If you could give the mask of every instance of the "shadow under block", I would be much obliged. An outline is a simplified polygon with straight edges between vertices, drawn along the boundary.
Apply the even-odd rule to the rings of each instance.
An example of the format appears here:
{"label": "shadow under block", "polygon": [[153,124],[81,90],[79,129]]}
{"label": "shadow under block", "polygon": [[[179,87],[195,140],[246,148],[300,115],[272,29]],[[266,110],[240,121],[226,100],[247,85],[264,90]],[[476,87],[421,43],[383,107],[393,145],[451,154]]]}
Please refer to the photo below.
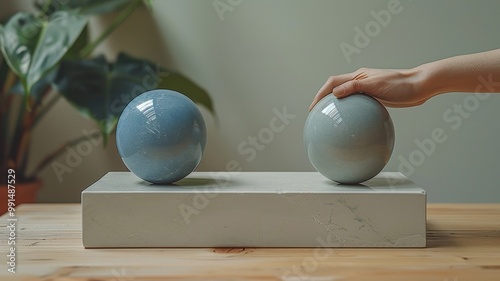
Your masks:
{"label": "shadow under block", "polygon": [[143,181],[129,172],[111,172],[82,192],[83,244],[87,248],[142,247],[426,247],[426,192],[399,173],[382,173],[361,185],[339,185],[314,172],[195,172],[174,185],[156,186]]}

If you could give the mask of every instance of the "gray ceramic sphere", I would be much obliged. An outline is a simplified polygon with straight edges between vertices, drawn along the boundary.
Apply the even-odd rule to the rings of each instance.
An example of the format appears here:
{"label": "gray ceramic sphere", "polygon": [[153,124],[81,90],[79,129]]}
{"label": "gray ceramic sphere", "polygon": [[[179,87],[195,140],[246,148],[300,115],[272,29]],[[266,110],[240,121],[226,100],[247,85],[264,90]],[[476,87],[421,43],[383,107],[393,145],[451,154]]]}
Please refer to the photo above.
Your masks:
{"label": "gray ceramic sphere", "polygon": [[316,170],[329,179],[344,184],[357,184],[372,178],[382,170],[391,156],[394,144],[394,127],[389,114],[383,105],[374,99],[364,94],[356,94],[339,100],[331,94],[322,99],[311,111],[307,118],[304,129],[304,143],[309,159]]}
{"label": "gray ceramic sphere", "polygon": [[116,142],[119,154],[128,169],[143,180],[157,184],[169,184],[184,178],[194,170],[200,162],[206,145],[206,130],[204,120],[197,106],[187,97],[177,92],[169,90],[152,90],[139,95],[126,106],[119,119],[116,132]]}

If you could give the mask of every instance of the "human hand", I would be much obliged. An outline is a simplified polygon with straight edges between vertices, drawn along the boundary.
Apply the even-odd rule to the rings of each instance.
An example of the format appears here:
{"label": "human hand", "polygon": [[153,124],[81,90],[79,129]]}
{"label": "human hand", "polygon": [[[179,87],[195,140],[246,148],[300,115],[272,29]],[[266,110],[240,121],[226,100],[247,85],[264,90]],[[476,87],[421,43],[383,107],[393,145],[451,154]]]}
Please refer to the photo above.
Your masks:
{"label": "human hand", "polygon": [[317,102],[327,95],[332,93],[338,98],[343,98],[356,93],[364,93],[375,98],[385,106],[390,107],[408,107],[420,105],[433,96],[433,93],[425,91],[422,85],[425,80],[422,73],[424,72],[413,69],[380,69],[362,68],[354,72],[330,77],[315,96],[309,110],[311,110]]}

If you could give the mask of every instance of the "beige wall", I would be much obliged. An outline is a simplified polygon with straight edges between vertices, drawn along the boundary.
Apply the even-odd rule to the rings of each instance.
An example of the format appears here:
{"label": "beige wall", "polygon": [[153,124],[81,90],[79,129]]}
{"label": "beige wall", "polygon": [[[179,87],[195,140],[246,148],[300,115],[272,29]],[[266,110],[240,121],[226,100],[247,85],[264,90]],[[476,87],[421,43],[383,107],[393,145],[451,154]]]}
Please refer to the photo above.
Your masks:
{"label": "beige wall", "polygon": [[[209,130],[208,146],[199,170],[224,170],[229,161],[236,160],[245,171],[312,171],[303,147],[302,133],[308,106],[312,97],[328,76],[351,71],[363,66],[386,68],[404,68],[450,56],[498,48],[500,44],[499,20],[500,1],[418,1],[402,0],[398,2],[386,0],[368,1],[238,0],[171,0],[155,2],[152,12],[142,10],[133,15],[111,38],[103,50],[111,57],[121,50],[177,68],[210,91],[215,103],[219,120],[218,126],[207,112],[203,111]],[[396,146],[391,160],[386,169],[393,171],[401,167],[408,177],[428,190],[430,202],[500,202],[499,166],[500,150],[500,94],[483,101],[471,96],[456,93],[437,97],[420,107],[408,109],[390,109],[397,133]],[[124,170],[112,139],[108,147],[94,146],[90,154],[60,181],[50,167],[41,174],[46,184],[40,195],[40,201],[79,201],[79,192],[109,170]],[[91,130],[94,126],[62,101],[35,132],[34,157],[38,159],[48,150],[57,147],[67,139],[81,135],[83,129]],[[274,133],[272,140],[253,155],[251,146],[243,143],[269,126],[276,110],[282,111],[285,106],[288,113],[295,115],[282,131]],[[342,43],[355,46],[356,27],[363,29],[368,25],[374,37],[347,60],[340,47]],[[445,143],[437,144],[433,153],[425,155],[416,143],[430,137],[434,129],[442,129],[448,137]],[[387,10],[389,5],[392,11],[391,20],[377,31],[371,11]],[[466,118],[460,117],[463,122],[458,125],[458,115],[453,110],[453,104],[465,104],[470,109]],[[92,21],[92,33],[98,35],[101,23],[109,21],[108,17]],[[400,163],[413,157],[413,171]],[[57,160],[64,164],[66,155]],[[215,10],[216,5],[225,12]]]}

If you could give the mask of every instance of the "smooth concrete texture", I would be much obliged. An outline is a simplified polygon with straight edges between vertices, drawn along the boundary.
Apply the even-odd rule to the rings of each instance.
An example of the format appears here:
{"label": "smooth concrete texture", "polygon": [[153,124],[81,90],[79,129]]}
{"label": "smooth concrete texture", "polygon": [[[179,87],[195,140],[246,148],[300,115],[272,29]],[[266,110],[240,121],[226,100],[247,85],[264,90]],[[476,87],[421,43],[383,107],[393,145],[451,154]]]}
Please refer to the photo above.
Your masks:
{"label": "smooth concrete texture", "polygon": [[338,99],[332,95],[326,96],[317,103],[308,115],[304,127],[304,144],[309,159],[316,170],[326,177],[339,183],[348,184],[356,184],[366,181],[378,174],[388,162],[394,147],[394,127],[389,114],[383,105],[376,100],[366,95],[360,94],[355,94],[343,99]]}
{"label": "smooth concrete texture", "polygon": [[[241,1],[213,0],[170,0],[153,2],[153,10],[140,9],[116,30],[96,53],[104,53],[112,59],[120,51],[150,59],[168,67],[178,69],[208,90],[213,97],[218,116],[218,123],[202,108],[208,131],[206,152],[198,170],[211,171],[225,171],[235,160],[243,171],[314,171],[303,147],[302,135],[308,107],[314,95],[330,75],[354,71],[359,67],[405,68],[447,57],[499,48],[500,39],[498,35],[500,0],[472,1],[468,0],[420,1],[401,0],[397,15],[392,13],[390,21],[379,29],[371,22],[377,22],[373,15],[388,9],[389,0],[357,1],[323,0],[245,0]],[[429,202],[500,202],[498,178],[500,171],[500,125],[498,118],[500,95],[479,96],[455,93],[436,97],[419,107],[407,109],[389,109],[397,133],[394,152],[385,170],[402,172],[419,185],[427,187]],[[56,160],[71,171],[58,175],[50,165],[41,175],[44,182],[39,198],[43,202],[79,202],[81,191],[109,171],[126,170],[116,150],[113,135],[105,149],[101,143],[94,145],[90,154],[81,154],[81,161],[72,161],[67,152]],[[82,136],[83,130],[91,131],[96,128],[93,122],[82,117],[62,99],[39,124],[33,134],[32,158],[33,166],[50,151],[58,148],[69,140]],[[32,0],[3,2],[0,13],[2,17],[11,12],[32,6]],[[90,20],[91,37],[96,38],[103,29],[103,24],[111,24],[114,14]],[[343,42],[357,48],[349,63],[339,46]],[[218,3],[242,3],[228,8],[221,19],[213,6]],[[365,30],[367,25],[374,30],[364,43],[356,31]],[[432,137],[441,133],[446,137],[438,137],[439,143]],[[257,146],[250,142],[255,138],[259,139]]]}
{"label": "smooth concrete texture", "polygon": [[291,173],[285,172],[196,172],[173,185],[157,186],[143,181],[129,172],[111,172],[82,192],[83,245],[87,248],[134,247],[426,247],[426,192],[399,173],[383,173],[362,185],[337,185],[316,172]]}

